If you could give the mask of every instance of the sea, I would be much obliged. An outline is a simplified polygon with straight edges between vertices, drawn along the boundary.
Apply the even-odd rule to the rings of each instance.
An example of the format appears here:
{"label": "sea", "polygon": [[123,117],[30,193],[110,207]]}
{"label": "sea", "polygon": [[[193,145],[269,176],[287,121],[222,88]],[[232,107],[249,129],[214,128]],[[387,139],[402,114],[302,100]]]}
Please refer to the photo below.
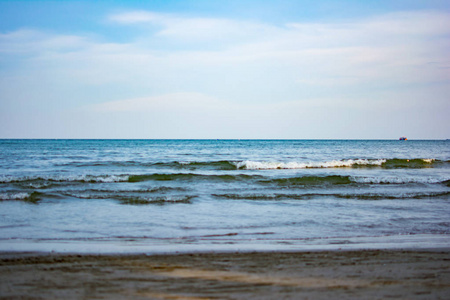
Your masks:
{"label": "sea", "polygon": [[164,253],[250,251],[299,251],[341,249],[450,248],[450,141],[442,140],[142,140],[36,140],[2,139],[0,143],[0,251],[28,251],[90,253]]}

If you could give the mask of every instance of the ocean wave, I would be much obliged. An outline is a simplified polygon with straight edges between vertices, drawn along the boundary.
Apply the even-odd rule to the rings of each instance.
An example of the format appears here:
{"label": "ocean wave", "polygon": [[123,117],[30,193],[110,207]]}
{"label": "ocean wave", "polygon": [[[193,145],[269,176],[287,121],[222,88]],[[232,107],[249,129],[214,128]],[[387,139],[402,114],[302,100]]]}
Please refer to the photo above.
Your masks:
{"label": "ocean wave", "polygon": [[262,176],[255,176],[243,174],[233,175],[225,174],[227,175],[209,175],[189,173],[160,174],[155,174],[133,175],[130,175],[128,181],[131,182],[137,182],[154,180],[157,181],[185,180],[212,180],[229,181],[244,180],[248,180],[258,178]]}
{"label": "ocean wave", "polygon": [[173,195],[171,196],[166,196],[144,197],[126,197],[128,196],[116,197],[117,201],[118,200],[123,204],[139,205],[148,204],[172,204],[179,203],[190,204],[192,199],[198,197],[194,195],[185,195],[181,196]]}
{"label": "ocean wave", "polygon": [[113,167],[111,166],[122,167],[142,166],[146,165],[137,161],[70,161],[72,162],[67,162],[54,164],[58,167],[63,167],[67,166],[80,168],[87,167]]}
{"label": "ocean wave", "polygon": [[87,199],[98,200],[107,199],[116,200],[123,204],[155,204],[178,203],[190,203],[193,198],[198,197],[195,195],[165,195],[151,196],[131,195],[128,193],[104,193],[100,194],[96,193],[70,192],[72,193],[64,193],[65,197],[66,196],[72,197],[80,199]]}
{"label": "ocean wave", "polygon": [[330,175],[332,176],[306,176],[298,177],[278,178],[267,180],[262,180],[259,182],[263,183],[273,183],[278,185],[287,186],[313,186],[342,185],[354,183],[350,176]]}
{"label": "ocean wave", "polygon": [[345,160],[334,160],[322,162],[270,162],[254,161],[246,160],[248,161],[231,162],[239,169],[255,170],[284,169],[304,169],[327,168],[350,168],[373,167],[379,167],[388,169],[403,168],[426,168],[448,164],[448,161],[443,161],[432,159],[349,159]]}
{"label": "ocean wave", "polygon": [[443,184],[449,186],[449,179],[441,177],[440,178],[434,177],[398,177],[394,176],[374,177],[353,176],[332,175],[328,176],[311,176],[291,177],[277,178],[258,181],[263,184],[274,184],[282,186],[321,186],[325,187],[330,186],[357,184],[430,184]]}
{"label": "ocean wave", "polygon": [[140,189],[135,190],[131,189],[126,190],[104,189],[94,189],[76,190],[60,191],[61,194],[68,197],[72,197],[82,199],[119,199],[117,200],[128,199],[129,197],[138,198],[142,198],[155,197],[147,195],[157,195],[158,198],[162,194],[166,194],[174,192],[183,192],[187,189],[176,187],[154,187],[156,188]]}
{"label": "ocean wave", "polygon": [[449,178],[425,177],[407,177],[387,176],[382,177],[351,177],[351,180],[357,183],[370,184],[407,184],[411,183],[426,184],[444,184],[448,185]]}
{"label": "ocean wave", "polygon": [[[92,183],[99,182],[105,183],[112,182],[124,182],[128,181],[129,177],[128,175],[71,175],[49,175],[47,176],[22,176],[24,177],[6,176],[0,177],[0,183],[35,183],[40,181],[49,182],[88,182]],[[37,185],[30,184],[30,187],[40,188],[45,187],[48,183],[35,184]]]}
{"label": "ocean wave", "polygon": [[178,187],[157,186],[159,187],[146,188],[142,189],[117,189],[116,187],[110,188],[94,188],[85,190],[86,192],[97,193],[135,193],[139,194],[156,193],[161,193],[180,192],[184,192],[188,190],[188,188]]}
{"label": "ocean wave", "polygon": [[[60,184],[76,182],[83,183],[110,183],[127,182],[132,183],[150,181],[220,181],[224,182],[243,181],[252,181],[257,183],[266,184],[272,183],[285,186],[296,185],[302,185],[306,186],[315,185],[334,185],[357,184],[400,184],[415,183],[434,184],[438,183],[450,186],[450,177],[429,177],[379,176],[352,176],[348,175],[310,176],[271,178],[272,177],[253,174],[208,174],[186,173],[152,173],[150,174],[133,174],[111,175],[62,175],[48,176],[0,177],[0,183],[13,183],[25,188],[38,189],[44,189],[56,186]],[[162,187],[155,188],[159,190],[168,188]],[[147,188],[144,192],[150,192]]]}
{"label": "ocean wave", "polygon": [[235,162],[236,167],[239,169],[255,170],[274,169],[297,169],[320,168],[340,168],[344,167],[365,166],[380,166],[387,161],[383,159],[372,160],[362,159],[357,159],[355,160],[352,159],[348,160],[336,160],[324,162],[270,162],[248,161]]}
{"label": "ocean wave", "polygon": [[417,158],[415,159],[402,159],[394,158],[396,159],[392,159],[386,160],[386,162],[382,164],[382,167],[389,169],[404,168],[429,168],[437,166],[441,166],[449,163],[447,162],[449,161],[444,161],[433,159],[434,158],[422,159]]}
{"label": "ocean wave", "polygon": [[338,198],[348,199],[367,200],[395,200],[420,199],[441,198],[446,199],[450,196],[450,192],[421,192],[417,193],[402,193],[394,195],[390,194],[358,194],[354,195],[350,194],[341,194],[335,196]]}
{"label": "ocean wave", "polygon": [[403,193],[392,195],[394,194],[372,193],[363,194],[341,193],[316,193],[294,194],[266,194],[262,193],[258,194],[237,194],[233,193],[229,194],[213,194],[213,197],[234,200],[245,200],[266,201],[289,200],[311,200],[325,198],[350,199],[359,200],[396,200],[419,199],[442,198],[447,199],[450,194],[450,192],[420,192],[418,193]]}
{"label": "ocean wave", "polygon": [[177,161],[169,163],[157,163],[152,166],[171,167],[181,169],[201,169],[224,170],[236,170],[237,168],[235,162],[231,161],[223,160],[221,161],[204,161],[206,162],[200,161]]}
{"label": "ocean wave", "polygon": [[212,194],[213,197],[235,200],[253,200],[262,201],[267,200],[265,201],[286,200],[306,200],[311,199],[316,197],[327,196],[331,195],[319,194],[315,193],[307,194],[267,194],[263,193],[255,194],[241,194],[231,193],[229,194]]}
{"label": "ocean wave", "polygon": [[59,164],[56,166],[68,166],[80,168],[89,167],[125,167],[129,168],[138,167],[151,167],[158,168],[181,169],[201,169],[224,170],[235,170],[236,168],[235,164],[231,161],[183,161],[161,162],[153,162],[131,161],[88,161],[84,162],[77,161],[66,163]]}
{"label": "ocean wave", "polygon": [[438,160],[433,158],[414,158],[410,159],[396,158],[389,159],[385,158],[375,159],[360,159],[348,159],[324,161],[320,162],[303,161],[292,161],[288,162],[276,161],[257,161],[249,160],[235,161],[231,160],[209,161],[183,161],[161,162],[122,161],[107,161],[77,162],[67,163],[63,166],[86,167],[108,167],[145,168],[149,167],[154,168],[180,169],[195,170],[199,169],[210,170],[234,170],[238,169],[247,170],[262,170],[285,169],[303,169],[326,168],[365,168],[378,167],[387,169],[408,168],[427,168],[448,166],[450,162]]}
{"label": "ocean wave", "polygon": [[0,193],[0,201],[19,201],[36,202],[40,200],[40,194],[36,192],[29,193],[25,192],[11,192],[7,193]]}

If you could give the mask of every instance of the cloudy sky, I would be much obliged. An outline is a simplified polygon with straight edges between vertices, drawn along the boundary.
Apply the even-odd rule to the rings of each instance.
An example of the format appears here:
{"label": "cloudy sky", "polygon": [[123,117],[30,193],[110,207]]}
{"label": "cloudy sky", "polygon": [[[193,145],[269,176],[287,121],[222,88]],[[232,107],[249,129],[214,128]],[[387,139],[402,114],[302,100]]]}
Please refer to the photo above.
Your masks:
{"label": "cloudy sky", "polygon": [[393,139],[405,135],[412,139],[450,139],[450,0],[326,0],[322,1],[290,0],[240,0],[218,1],[203,0],[165,1],[0,1],[0,138],[188,138],[349,139]]}

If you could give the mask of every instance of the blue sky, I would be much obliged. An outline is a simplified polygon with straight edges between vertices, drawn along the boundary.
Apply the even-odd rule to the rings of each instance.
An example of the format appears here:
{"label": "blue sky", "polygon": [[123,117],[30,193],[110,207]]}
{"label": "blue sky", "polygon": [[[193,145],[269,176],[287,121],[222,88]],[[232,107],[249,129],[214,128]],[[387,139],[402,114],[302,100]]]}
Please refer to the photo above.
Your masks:
{"label": "blue sky", "polygon": [[0,138],[264,138],[321,139],[325,138],[390,139],[405,135],[412,139],[441,139],[450,137],[450,1],[279,1],[198,1],[0,1]]}

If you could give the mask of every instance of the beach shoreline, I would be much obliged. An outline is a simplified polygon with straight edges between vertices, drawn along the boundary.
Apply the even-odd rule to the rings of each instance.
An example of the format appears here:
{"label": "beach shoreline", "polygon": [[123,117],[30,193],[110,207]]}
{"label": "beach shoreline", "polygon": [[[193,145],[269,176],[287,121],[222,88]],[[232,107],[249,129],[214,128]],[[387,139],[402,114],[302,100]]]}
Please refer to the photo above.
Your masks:
{"label": "beach shoreline", "polygon": [[15,239],[3,240],[0,244],[0,253],[21,253],[25,252],[38,253],[47,253],[82,254],[88,255],[93,254],[111,255],[118,254],[139,254],[143,253],[155,255],[164,254],[173,254],[213,252],[219,253],[242,252],[295,252],[318,251],[339,251],[376,250],[380,249],[391,250],[407,250],[450,249],[450,235],[444,234],[413,234],[381,236],[340,237],[297,239],[286,239],[274,240],[266,239],[260,240],[236,239],[239,235],[228,235],[188,241],[182,238],[165,239],[135,238],[131,240],[121,239],[104,239],[84,241],[80,240],[25,240]]}
{"label": "beach shoreline", "polygon": [[270,299],[278,298],[289,299],[354,299],[358,298],[371,299],[392,298],[415,299],[446,299],[450,294],[450,248],[429,249],[350,250],[239,252],[202,252],[175,254],[94,254],[38,252],[0,252],[0,299],[92,299],[96,298],[121,299]]}

